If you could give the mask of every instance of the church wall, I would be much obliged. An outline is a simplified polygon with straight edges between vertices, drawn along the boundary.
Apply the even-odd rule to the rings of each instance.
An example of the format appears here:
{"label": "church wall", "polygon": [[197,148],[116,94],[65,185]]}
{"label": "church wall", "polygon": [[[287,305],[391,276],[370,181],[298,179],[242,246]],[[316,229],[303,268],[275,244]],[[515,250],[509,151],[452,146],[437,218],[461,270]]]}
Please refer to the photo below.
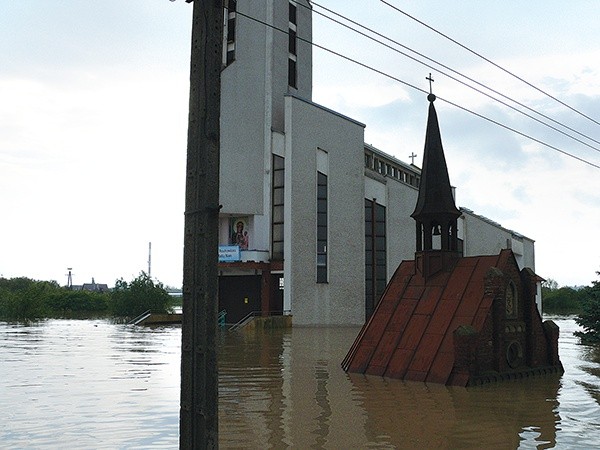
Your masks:
{"label": "church wall", "polygon": [[418,195],[418,190],[414,187],[391,179],[387,184],[388,190],[388,196],[387,221],[388,265],[387,269],[389,281],[399,265],[404,260],[413,260],[415,253],[415,243],[416,239],[415,222],[410,216],[414,209]]}
{"label": "church wall", "polygon": [[[287,96],[286,100],[285,215],[284,231],[286,236],[284,270],[286,287],[284,304],[291,304],[294,325],[360,324],[364,322],[364,161],[363,157],[364,125],[296,97]],[[317,171],[327,172],[328,194],[328,235],[327,256],[328,280],[324,283],[317,283],[316,251],[317,243],[316,195]]]}
{"label": "church wall", "polygon": [[[221,213],[237,215],[260,214],[264,211],[263,198],[265,167],[265,147],[271,143],[265,140],[265,130],[270,128],[270,117],[265,108],[266,88],[269,81],[265,70],[267,28],[239,16],[236,21],[235,60],[222,71],[221,90],[221,127],[220,202],[223,206]],[[266,18],[266,2],[259,0],[237,3],[239,11],[262,20]]]}
{"label": "church wall", "polygon": [[[535,303],[536,285],[535,273],[528,269],[520,270],[513,259],[509,258],[501,267],[490,268],[485,278],[485,295],[492,300],[492,306],[483,326],[477,335],[477,362],[474,366],[472,375],[476,377],[488,372],[508,373],[539,368],[545,368],[559,364],[557,355],[554,362],[549,356],[549,346],[552,341],[552,336],[547,336]],[[520,347],[520,352],[510,351],[511,346],[515,349]]]}
{"label": "church wall", "polygon": [[535,269],[534,252],[534,242],[530,239],[512,232],[498,224],[474,214],[470,213],[463,208],[461,218],[458,225],[459,229],[459,237],[464,241],[463,246],[464,256],[490,255],[497,254],[503,249],[511,248],[515,254],[520,268],[527,267]]}
{"label": "church wall", "polygon": [[[387,164],[402,166],[418,184],[418,169],[364,144],[364,125],[310,102],[312,87],[312,47],[308,44],[297,40],[297,88],[288,87],[288,61],[290,57],[287,35],[240,16],[236,19],[235,60],[222,71],[220,195],[219,203],[223,205],[220,223],[220,244],[232,244],[232,219],[245,220],[249,236],[249,250],[260,250],[261,261],[268,262],[271,243],[272,154],[285,157],[285,309],[293,307],[295,324],[363,323],[365,303],[365,199],[377,198],[386,208],[386,268],[388,281],[402,261],[415,259],[415,223],[411,216],[419,191],[407,181],[390,177],[388,171],[380,171],[373,165],[367,170],[364,159],[366,150]],[[330,191],[329,208],[329,283],[315,283],[315,177],[318,164],[316,148],[326,151]],[[465,240],[465,255],[496,254],[513,239],[510,231],[465,212],[459,224],[459,232]],[[237,3],[238,11],[285,30],[289,28],[289,2],[285,0],[249,0]],[[299,0],[297,10],[297,36],[310,40],[312,36],[311,12],[299,4],[308,5],[307,0]],[[524,237],[518,244],[521,254],[519,264],[534,268],[533,241]]]}
{"label": "church wall", "polygon": [[[267,54],[272,53],[272,58],[267,58],[266,71],[271,74],[272,86],[272,92],[270,99],[272,106],[272,131],[283,132],[284,128],[284,107],[283,96],[287,93],[311,100],[312,96],[312,46],[307,42],[312,42],[312,20],[310,10],[301,5],[308,5],[307,0],[297,1],[296,11],[297,15],[296,32],[299,39],[296,40],[297,50],[295,57],[297,72],[297,84],[295,88],[288,86],[288,60],[290,56],[288,44],[288,36],[277,30],[267,30]],[[290,30],[288,1],[280,0],[270,0],[269,3],[274,26],[282,30]]]}

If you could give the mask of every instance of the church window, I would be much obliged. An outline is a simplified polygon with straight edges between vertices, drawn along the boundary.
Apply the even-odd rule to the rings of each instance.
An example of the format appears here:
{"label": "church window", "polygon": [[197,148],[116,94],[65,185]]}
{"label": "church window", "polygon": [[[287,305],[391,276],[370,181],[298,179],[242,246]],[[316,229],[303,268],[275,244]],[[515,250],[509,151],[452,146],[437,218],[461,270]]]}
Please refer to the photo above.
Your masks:
{"label": "church window", "polygon": [[327,253],[328,241],[328,186],[327,175],[317,171],[317,194],[316,198],[317,202],[317,246],[316,251],[317,283],[326,283],[328,280]]}
{"label": "church window", "polygon": [[297,67],[296,60],[290,57],[288,60],[288,85],[293,88],[297,88]]}
{"label": "church window", "polygon": [[284,158],[273,154],[272,187],[272,255],[273,260],[284,260],[284,177],[285,173],[284,164]]}
{"label": "church window", "polygon": [[289,2],[289,18],[288,41],[288,50],[289,54],[288,59],[288,86],[297,89],[297,85],[298,81],[297,76],[297,8],[295,2]]}
{"label": "church window", "polygon": [[517,306],[518,296],[516,287],[513,281],[510,281],[506,289],[505,296],[505,301],[506,317],[515,317],[517,314]]}
{"label": "church window", "polygon": [[288,45],[290,54],[295,55],[297,54],[297,46],[296,31],[290,29],[288,34],[289,38],[289,43]]}
{"label": "church window", "polygon": [[289,22],[295,25],[297,25],[297,8],[295,4],[291,2],[289,4]]}
{"label": "church window", "polygon": [[375,199],[371,200],[365,198],[365,308],[366,318],[370,317],[382,294],[385,289],[387,280],[386,228],[386,207],[377,203]]}
{"label": "church window", "polygon": [[224,58],[224,62],[226,66],[232,63],[235,59],[235,48],[236,26],[236,16],[237,0],[229,0],[227,3],[226,16],[227,20],[225,21],[224,34],[225,53]]}

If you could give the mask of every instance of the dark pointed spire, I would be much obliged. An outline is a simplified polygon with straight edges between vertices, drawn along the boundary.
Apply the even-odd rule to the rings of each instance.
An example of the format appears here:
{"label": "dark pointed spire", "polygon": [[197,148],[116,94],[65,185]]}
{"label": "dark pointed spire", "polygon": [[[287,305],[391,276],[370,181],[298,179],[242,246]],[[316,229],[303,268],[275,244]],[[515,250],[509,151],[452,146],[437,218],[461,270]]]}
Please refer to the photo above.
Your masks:
{"label": "dark pointed spire", "polygon": [[423,162],[417,203],[414,212],[410,215],[416,220],[416,254],[417,268],[426,278],[442,270],[449,270],[461,254],[457,232],[457,221],[461,214],[454,201],[442,144],[438,120],[434,104],[436,98],[434,94],[430,93],[427,98],[430,103],[429,108]]}
{"label": "dark pointed spire", "polygon": [[435,95],[429,94],[427,98],[430,101],[425,143],[421,177],[418,200],[414,211],[411,217],[415,218],[432,215],[443,214],[454,215],[458,218],[461,214],[455,204],[453,196],[443,149],[437,115],[434,105]]}

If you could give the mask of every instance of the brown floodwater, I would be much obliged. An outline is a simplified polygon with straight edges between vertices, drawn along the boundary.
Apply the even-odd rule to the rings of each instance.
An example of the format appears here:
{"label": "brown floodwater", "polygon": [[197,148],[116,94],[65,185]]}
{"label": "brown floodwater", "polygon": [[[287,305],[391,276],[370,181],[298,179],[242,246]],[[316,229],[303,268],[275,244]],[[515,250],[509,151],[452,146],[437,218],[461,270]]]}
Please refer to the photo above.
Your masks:
{"label": "brown floodwater", "polygon": [[223,448],[392,448],[423,449],[598,448],[600,444],[600,349],[581,345],[571,334],[577,327],[572,319],[557,319],[562,330],[560,353],[566,372],[563,376],[552,376],[493,384],[470,388],[449,387],[344,373],[339,366],[359,328],[295,328],[291,330],[226,336],[222,343],[220,385],[220,441]]}
{"label": "brown floodwater", "polygon": [[[219,439],[221,448],[244,449],[322,448],[339,449],[396,448],[400,449],[537,448],[591,449],[600,445],[600,348],[582,345],[571,333],[578,328],[571,318],[555,318],[561,328],[560,355],[566,371],[563,375],[492,384],[471,388],[458,388],[343,373],[339,365],[360,329],[356,328],[298,328],[251,333],[232,333],[224,331],[219,334]],[[180,327],[143,328],[98,321],[52,320],[30,326],[0,323],[0,448],[33,448],[123,449],[178,448]]]}

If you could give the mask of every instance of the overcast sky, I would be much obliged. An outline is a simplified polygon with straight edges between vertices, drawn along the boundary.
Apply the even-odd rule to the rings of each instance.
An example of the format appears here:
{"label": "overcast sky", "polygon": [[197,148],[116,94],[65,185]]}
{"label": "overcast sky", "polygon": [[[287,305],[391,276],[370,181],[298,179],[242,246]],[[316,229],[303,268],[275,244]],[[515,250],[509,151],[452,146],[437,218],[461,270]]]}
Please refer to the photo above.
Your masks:
{"label": "overcast sky", "polygon": [[[190,31],[192,5],[181,0],[75,1],[0,0],[0,276],[24,276],[66,283],[67,268],[72,266],[75,285],[94,280],[112,285],[120,277],[129,280],[147,268],[148,242],[152,241],[152,275],[168,285],[181,286]],[[457,203],[536,240],[536,273],[564,285],[589,285],[600,268],[600,170],[442,102],[444,98],[600,166],[600,144],[580,135],[600,141],[600,127],[377,0],[357,2],[321,0],[317,3],[343,14],[578,131],[567,131],[595,149],[563,136],[445,77],[446,69],[430,69],[314,14],[314,41],[424,90],[429,88],[425,77],[432,71],[437,110],[452,184],[457,187]],[[460,2],[388,0],[392,4],[600,122],[600,32],[597,1],[554,1]],[[315,48],[313,68],[313,100],[366,124],[365,141],[406,162],[413,151],[421,162],[427,110],[426,94]]]}

